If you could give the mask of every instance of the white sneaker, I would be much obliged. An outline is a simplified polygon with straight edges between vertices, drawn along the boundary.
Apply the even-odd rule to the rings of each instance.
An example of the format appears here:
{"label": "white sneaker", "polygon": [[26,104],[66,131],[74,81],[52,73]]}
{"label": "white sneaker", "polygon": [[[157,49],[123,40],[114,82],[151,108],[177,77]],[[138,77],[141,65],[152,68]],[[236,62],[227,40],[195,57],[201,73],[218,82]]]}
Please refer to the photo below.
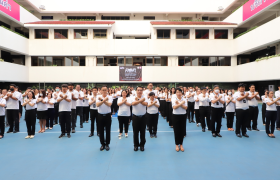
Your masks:
{"label": "white sneaker", "polygon": [[128,136],[128,134],[125,134],[126,139]]}
{"label": "white sneaker", "polygon": [[123,134],[119,134],[118,137],[121,137],[122,135]]}
{"label": "white sneaker", "polygon": [[34,137],[34,135],[32,135],[31,134],[30,139],[33,139]]}
{"label": "white sneaker", "polygon": [[45,130],[46,128],[46,130],[50,128],[46,127]]}
{"label": "white sneaker", "polygon": [[25,139],[29,139],[31,137],[29,135],[25,137]]}
{"label": "white sneaker", "polygon": [[49,128],[51,130],[54,128]]}

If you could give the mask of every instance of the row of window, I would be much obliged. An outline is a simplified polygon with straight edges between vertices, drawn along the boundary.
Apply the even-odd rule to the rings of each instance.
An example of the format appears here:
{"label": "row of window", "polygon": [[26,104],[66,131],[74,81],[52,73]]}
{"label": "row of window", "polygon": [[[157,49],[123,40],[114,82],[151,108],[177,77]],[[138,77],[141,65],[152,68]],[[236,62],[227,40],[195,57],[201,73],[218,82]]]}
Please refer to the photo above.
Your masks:
{"label": "row of window", "polygon": [[[49,29],[35,29],[35,39],[49,39]],[[74,39],[88,39],[88,29],[74,29]],[[68,39],[68,29],[55,29],[54,32],[54,39]],[[95,29],[94,28],[93,33],[94,38],[107,38],[107,30],[105,29]]]}
{"label": "row of window", "polygon": [[[104,20],[130,20],[130,17],[128,16],[101,16],[101,19]],[[96,16],[67,16],[68,21],[69,19],[74,20],[87,20],[91,19],[92,20],[96,20]],[[44,20],[53,20],[53,16],[41,16],[41,19]],[[144,16],[143,19],[146,20],[155,20],[155,16]]]}
{"label": "row of window", "polygon": [[167,57],[128,57],[130,56],[124,57],[111,57],[105,56],[107,57],[100,56],[102,57],[97,57],[97,66],[167,66]]}
{"label": "row of window", "polygon": [[40,56],[34,56],[32,57],[31,58],[31,66],[85,66],[85,57],[59,57],[53,56],[55,57],[46,56],[48,57]]}
{"label": "row of window", "polygon": [[179,57],[178,60],[178,66],[231,66],[231,57]]}
{"label": "row of window", "polygon": [[[195,32],[195,38],[198,39],[209,39],[209,29],[196,29]],[[176,32],[176,39],[189,39],[190,37],[190,30],[188,29],[177,29]],[[158,29],[157,32],[157,39],[170,39],[171,35],[171,30],[169,29]],[[219,29],[215,29],[214,32],[214,38],[217,39],[228,39],[228,30]]]}

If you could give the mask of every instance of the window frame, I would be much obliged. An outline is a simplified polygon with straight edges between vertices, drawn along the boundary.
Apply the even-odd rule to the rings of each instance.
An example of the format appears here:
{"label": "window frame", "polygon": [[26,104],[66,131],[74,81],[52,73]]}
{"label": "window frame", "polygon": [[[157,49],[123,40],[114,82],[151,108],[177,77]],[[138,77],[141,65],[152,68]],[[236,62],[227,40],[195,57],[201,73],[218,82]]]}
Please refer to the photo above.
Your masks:
{"label": "window frame", "polygon": [[[210,39],[210,29],[195,29],[195,39],[206,40]],[[198,30],[207,30],[208,32],[208,38],[197,38],[196,31],[200,31]]]}
{"label": "window frame", "polygon": [[[50,30],[48,29],[34,29],[34,39],[49,39],[49,34]],[[36,30],[48,30],[48,38],[36,38]]]}
{"label": "window frame", "polygon": [[[58,39],[61,40],[65,39],[69,39],[69,29],[54,29],[54,39]],[[56,32],[55,31],[58,30],[67,30],[67,38],[55,38],[55,34]]]}
{"label": "window frame", "polygon": [[[171,29],[157,29],[157,39],[162,39],[160,38],[158,38],[158,31],[160,30],[164,31],[165,30],[169,30],[169,38],[162,38],[163,39],[171,39]],[[164,33],[163,36],[164,37]]]}
{"label": "window frame", "polygon": [[[89,38],[88,33],[89,35],[89,29],[74,29],[73,34],[73,39],[88,39]],[[75,31],[78,30],[76,31],[80,30],[81,33],[81,30],[86,30],[87,32],[87,38],[75,38],[75,33],[76,35]]]}
{"label": "window frame", "polygon": [[[229,34],[228,36],[229,30],[227,29],[214,29],[214,39],[229,39]],[[222,31],[221,30],[227,31],[227,38],[216,38],[216,31],[220,31],[218,30]]]}
{"label": "window frame", "polygon": [[[175,36],[176,34],[176,39],[190,39],[190,29],[176,29],[176,33]],[[183,30],[188,30],[189,33],[188,38],[177,38],[177,31],[185,31]]]}
{"label": "window frame", "polygon": [[[108,37],[108,29],[93,29],[93,39],[107,39]],[[95,38],[95,32],[94,31],[97,30],[106,30],[106,37],[102,38]]]}

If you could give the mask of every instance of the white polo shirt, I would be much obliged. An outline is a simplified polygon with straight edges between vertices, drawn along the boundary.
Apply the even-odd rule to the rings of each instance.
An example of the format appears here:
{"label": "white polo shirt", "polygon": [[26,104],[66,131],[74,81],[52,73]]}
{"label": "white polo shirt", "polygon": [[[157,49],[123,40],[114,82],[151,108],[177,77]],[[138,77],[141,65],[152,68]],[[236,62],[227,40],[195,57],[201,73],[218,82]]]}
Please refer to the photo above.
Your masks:
{"label": "white polo shirt", "polygon": [[211,102],[207,94],[206,94],[204,98],[203,95],[204,94],[199,94],[198,99],[199,97],[199,106],[209,106],[209,102]]}
{"label": "white polo shirt", "polygon": [[[102,105],[98,107],[98,113],[101,114],[106,114],[111,113],[111,107],[106,105],[103,103]],[[101,100],[99,100],[99,97],[102,97],[100,98],[105,99],[107,97],[108,97],[108,101],[106,102],[111,103],[112,103],[113,100],[111,96],[108,95],[104,98],[102,95],[99,95],[98,97],[97,95],[96,103],[101,102]]]}
{"label": "white polo shirt", "polygon": [[[132,113],[137,116],[142,116],[146,114],[146,106],[145,106],[140,103],[139,104],[132,106]],[[140,99],[145,98],[145,101],[143,101],[148,103],[148,100],[143,94]],[[131,103],[135,102],[135,100],[136,102],[135,97],[131,99]]]}
{"label": "white polo shirt", "polygon": [[[5,107],[0,106],[0,116],[5,116]],[[0,104],[2,104],[6,105],[6,100],[2,98],[0,100]]]}
{"label": "white polo shirt", "polygon": [[264,94],[263,96],[262,94],[261,98],[263,103],[265,103],[265,99],[266,99]]}
{"label": "white polo shirt", "polygon": [[[253,106],[254,107],[258,106],[258,102],[256,98],[252,98],[254,99],[248,100],[248,102],[249,106]],[[253,96],[251,91],[247,91],[249,92],[249,96],[247,97],[252,97]],[[258,93],[257,97],[260,97]],[[254,93],[256,93],[255,91]]]}
{"label": "white polo shirt", "polygon": [[[37,111],[45,111],[49,108],[47,108],[47,104],[42,104],[44,103],[40,102],[38,103],[37,104]],[[48,98],[46,97],[41,99],[43,99],[43,102],[47,102],[48,100]]]}
{"label": "white polo shirt", "polygon": [[231,96],[225,96],[226,110],[226,112],[235,112],[235,103],[231,102],[227,104],[226,101],[228,101],[228,98],[231,98]]}
{"label": "white polo shirt", "polygon": [[[199,101],[195,101],[194,108],[195,109],[199,109]],[[195,95],[194,98],[194,100],[197,100],[198,99],[198,95]]]}
{"label": "white polo shirt", "polygon": [[[147,113],[150,114],[157,114],[158,113],[158,109],[154,104],[153,106],[147,107]],[[156,105],[160,106],[158,105],[160,105],[158,99],[154,98],[154,101],[156,101]],[[151,99],[148,99],[148,105],[152,104],[151,103]]]}
{"label": "white polo shirt", "polygon": [[[34,106],[30,106],[29,104],[26,104],[26,110],[31,110],[37,108],[35,107],[37,99],[36,101],[36,99],[32,99],[31,102],[32,103],[34,103]],[[28,100],[27,98],[26,100]]]}
{"label": "white polo shirt", "polygon": [[[192,96],[188,98],[188,102],[194,102],[195,100],[194,101],[194,96]],[[190,95],[195,95],[195,92],[186,92],[186,97]]]}
{"label": "white polo shirt", "polygon": [[[219,101],[215,103],[212,103],[213,100],[216,100],[215,95],[217,94],[212,94],[210,95],[211,107],[216,108],[223,108],[223,104],[220,102]],[[223,94],[219,94],[216,96],[220,97],[218,96],[222,96],[221,100],[224,101],[225,101],[225,98]]]}
{"label": "white polo shirt", "polygon": [[143,95],[147,98],[150,92],[154,92],[156,97],[157,96],[158,96],[156,91],[155,90],[151,90],[151,91],[148,89],[146,89],[143,93]]}
{"label": "white polo shirt", "polygon": [[[76,102],[76,107],[83,107],[83,100],[78,99]],[[84,97],[84,93],[81,91],[78,92],[79,97]]]}
{"label": "white polo shirt", "polygon": [[[89,105],[89,100],[88,100],[84,98],[83,105],[83,107],[88,107]],[[87,94],[87,98],[91,97],[89,96],[91,95]]]}
{"label": "white polo shirt", "polygon": [[49,109],[54,108],[54,104],[56,102],[54,98],[49,99],[51,100],[48,99],[49,102],[50,100],[50,103],[53,103],[53,105],[50,105],[48,102],[47,105],[48,110]]}
{"label": "white polo shirt", "polygon": [[[276,99],[280,97],[280,91],[279,90],[275,92],[275,95]],[[280,102],[280,100],[278,101],[276,102]],[[280,106],[280,105],[276,105],[276,106]]]}
{"label": "white polo shirt", "polygon": [[[97,110],[98,109],[96,105],[96,102],[94,102],[94,103],[90,105],[90,109]],[[93,98],[96,100],[98,95],[94,96],[95,95],[91,95],[89,98],[89,103],[93,102],[92,101],[92,97]]]}
{"label": "white polo shirt", "polygon": [[[123,105],[119,106],[118,116],[130,116],[131,114],[130,110],[130,106],[125,105],[127,104],[121,104]],[[117,104],[122,102],[123,98],[124,97],[120,97],[119,99],[118,97]],[[126,97],[128,103],[131,103],[132,100],[130,99],[132,98]]]}
{"label": "white polo shirt", "polygon": [[[19,109],[19,105],[20,93],[16,92],[14,92],[12,96],[18,99],[16,100],[15,100],[10,97],[9,98],[6,102],[7,108],[5,109],[10,110],[8,109],[13,110],[17,110]],[[10,94],[10,93],[11,92],[7,93]]]}
{"label": "white polo shirt", "polygon": [[[65,101],[67,100],[62,100],[59,104],[59,112],[66,112],[64,111],[68,112],[71,112],[71,102]],[[65,94],[62,92],[61,91],[58,95],[57,100],[62,99],[60,96],[61,93],[63,96],[67,95],[67,98],[65,99],[69,99],[72,100],[72,95],[68,92],[65,93]]]}
{"label": "white polo shirt", "polygon": [[[248,101],[245,97],[243,100],[239,101],[237,100],[240,96],[241,98],[241,94],[240,92],[236,92],[233,97],[234,97],[234,98],[236,101],[236,109],[241,109],[245,110],[249,109],[249,106]],[[245,95],[246,91],[245,93],[245,90],[243,94]]]}
{"label": "white polo shirt", "polygon": [[[162,95],[164,97],[164,101],[165,99],[166,101],[167,102],[171,102],[168,100],[166,100],[167,99],[167,93],[164,92]],[[173,97],[170,96],[170,93],[168,93],[168,99]]]}
{"label": "white polo shirt", "polygon": [[[75,98],[78,98],[79,96],[79,92],[77,90],[73,89],[72,91],[68,90],[68,92],[72,95],[73,94]],[[78,100],[76,100],[76,101],[72,99],[71,102],[71,109],[76,109],[76,104]]]}
{"label": "white polo shirt", "polygon": [[[277,111],[276,104],[275,103],[269,106],[267,103],[270,102],[272,102],[270,98],[266,98],[265,100],[266,106],[266,110],[269,111]],[[278,98],[273,98],[273,102],[274,101]]]}
{"label": "white polo shirt", "polygon": [[[175,105],[176,107],[176,100],[180,103],[183,101],[185,101],[184,105],[187,106],[188,106],[187,100],[184,98],[183,97],[179,100],[176,95],[176,98],[173,98],[171,104],[172,102],[172,109]],[[178,115],[182,114],[186,114],[186,110],[181,107],[180,107],[176,109],[173,109],[173,114]]]}

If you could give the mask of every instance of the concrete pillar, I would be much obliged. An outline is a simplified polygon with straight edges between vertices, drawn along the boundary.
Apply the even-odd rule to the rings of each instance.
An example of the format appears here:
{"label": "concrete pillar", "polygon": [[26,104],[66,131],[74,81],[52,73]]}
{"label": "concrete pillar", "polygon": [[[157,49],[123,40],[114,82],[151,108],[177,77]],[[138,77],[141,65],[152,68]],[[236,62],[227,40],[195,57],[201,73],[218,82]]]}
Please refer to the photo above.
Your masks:
{"label": "concrete pillar", "polygon": [[195,39],[195,28],[190,28],[190,39]]}
{"label": "concrete pillar", "polygon": [[168,66],[178,66],[178,57],[177,56],[173,57],[175,56],[169,56],[168,59]]}
{"label": "concrete pillar", "polygon": [[170,35],[170,39],[176,39],[176,29],[174,28],[172,28],[170,32],[171,34]]}
{"label": "concrete pillar", "polygon": [[73,28],[69,28],[68,31],[68,39],[74,39],[74,29]]}
{"label": "concrete pillar", "polygon": [[97,57],[95,56],[94,55],[93,59],[92,63],[93,61],[93,66],[97,66]]}
{"label": "concrete pillar", "polygon": [[96,66],[96,56],[86,56],[86,66],[91,66],[89,67]]}
{"label": "concrete pillar", "polygon": [[231,56],[231,66],[237,66],[237,56]]}
{"label": "concrete pillar", "polygon": [[280,44],[277,44],[276,47],[276,54],[280,54]]}
{"label": "concrete pillar", "polygon": [[234,32],[233,28],[229,28],[228,31],[228,39],[232,39],[231,40],[233,39],[233,30]]}
{"label": "concrete pillar", "polygon": [[93,39],[93,28],[89,28],[88,31],[88,39]]}
{"label": "concrete pillar", "polygon": [[26,54],[25,59],[25,66],[30,67],[31,67],[31,56],[27,56]]}
{"label": "concrete pillar", "polygon": [[54,28],[49,28],[49,39],[54,39]]}
{"label": "concrete pillar", "polygon": [[214,39],[215,35],[214,37],[214,28],[209,28],[209,39]]}
{"label": "concrete pillar", "polygon": [[34,28],[29,28],[29,39],[35,39],[35,32]]}

